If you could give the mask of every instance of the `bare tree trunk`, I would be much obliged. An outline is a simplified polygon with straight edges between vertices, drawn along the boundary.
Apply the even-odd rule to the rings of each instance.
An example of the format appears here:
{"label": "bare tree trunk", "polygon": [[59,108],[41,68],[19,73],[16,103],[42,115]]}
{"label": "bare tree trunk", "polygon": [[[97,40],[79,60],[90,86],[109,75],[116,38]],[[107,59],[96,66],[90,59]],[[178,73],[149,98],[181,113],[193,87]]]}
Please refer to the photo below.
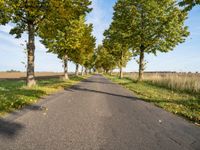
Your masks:
{"label": "bare tree trunk", "polygon": [[75,75],[78,76],[79,74],[79,64],[76,64],[76,66]]}
{"label": "bare tree trunk", "polygon": [[[144,52],[145,48],[143,44],[143,43],[140,45],[140,51],[139,66],[139,72],[138,81],[142,81],[143,79],[144,65]],[[141,8],[142,12],[141,10],[141,27],[143,31],[144,29],[144,13],[143,8]],[[143,32],[141,32],[140,37],[142,41],[143,42],[143,36],[144,36]]]}
{"label": "bare tree trunk", "polygon": [[121,51],[121,56],[120,69],[120,74],[119,78],[122,79],[123,77],[123,70],[122,65],[123,67],[123,51]]}
{"label": "bare tree trunk", "polygon": [[139,74],[138,81],[142,81],[143,79],[144,65],[144,47],[145,46],[141,45],[140,54],[139,67]]}
{"label": "bare tree trunk", "polygon": [[34,66],[35,54],[35,37],[34,33],[35,34],[34,26],[31,22],[29,25],[28,23],[28,40],[27,49],[28,53],[26,54],[28,54],[27,59],[27,86],[30,87],[36,85],[34,70]]}
{"label": "bare tree trunk", "polygon": [[120,68],[120,79],[124,78],[123,77],[123,70],[121,66]]}
{"label": "bare tree trunk", "polygon": [[68,71],[68,56],[66,54],[63,59],[64,67],[64,80],[69,80]]}
{"label": "bare tree trunk", "polygon": [[89,69],[85,68],[85,74],[88,75],[88,70]]}
{"label": "bare tree trunk", "polygon": [[110,74],[112,77],[112,74],[113,70],[110,70]]}
{"label": "bare tree trunk", "polygon": [[84,76],[84,67],[82,66],[81,72],[81,76]]}

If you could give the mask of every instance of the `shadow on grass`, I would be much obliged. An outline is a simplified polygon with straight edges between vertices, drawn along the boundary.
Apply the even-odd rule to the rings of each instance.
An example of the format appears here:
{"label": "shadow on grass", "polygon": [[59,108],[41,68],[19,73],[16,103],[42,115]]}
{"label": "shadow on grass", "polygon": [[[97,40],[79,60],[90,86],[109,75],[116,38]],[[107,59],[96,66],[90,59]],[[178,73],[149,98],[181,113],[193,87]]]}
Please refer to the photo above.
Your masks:
{"label": "shadow on grass", "polygon": [[180,94],[186,94],[191,96],[195,96],[196,98],[200,99],[200,93],[196,92],[189,91],[187,90],[183,90],[173,89],[173,90],[170,88],[166,86],[151,82],[152,81],[144,81],[138,82],[137,80],[131,79],[127,77],[125,77],[121,80],[125,79],[125,82],[121,83],[123,82],[119,82],[119,84],[124,85],[125,85],[125,86],[130,84],[133,83],[137,84],[137,83],[145,85],[150,86],[153,88],[157,88],[167,90],[170,92],[172,92],[172,91],[177,93]]}
{"label": "shadow on grass", "polygon": [[25,127],[21,124],[9,121],[2,119],[0,119],[0,136],[5,137],[12,138],[16,136],[20,130],[21,130]]}
{"label": "shadow on grass", "polygon": [[12,86],[12,84],[10,85],[7,83],[8,86],[4,86],[4,89],[6,90],[0,90],[0,113],[5,113],[13,111],[15,109],[19,109],[26,105],[29,105],[34,102],[34,100],[38,99],[45,95],[46,94],[45,92],[41,90],[31,89],[24,89],[22,88],[23,84],[19,83],[18,84],[20,85],[16,86]]}
{"label": "shadow on grass", "polygon": [[[200,95],[197,95],[196,93],[195,97],[198,99],[189,101],[188,99],[182,100],[173,100],[175,99],[169,100],[155,100],[148,98],[149,99],[144,99],[144,100],[152,102],[156,102],[160,103],[164,102],[169,103],[173,103],[185,105],[189,106],[188,105],[192,107],[194,104],[196,107],[196,104],[200,105]],[[158,88],[161,89],[167,90],[168,92],[172,92],[172,91],[171,89],[167,87],[158,85],[151,82],[145,81],[141,82],[140,83],[142,84],[153,87],[153,88],[158,89]],[[136,83],[139,83],[135,80],[128,78],[126,78],[124,79],[130,82],[119,83],[122,85],[127,86],[132,83],[138,84]],[[191,96],[195,96],[193,95],[195,94],[187,91],[185,91],[173,90],[174,93],[175,92],[179,94],[187,94]],[[195,103],[192,103],[193,102]]]}
{"label": "shadow on grass", "polygon": [[[35,88],[26,88],[25,85],[26,85],[25,81],[21,80],[22,81],[4,80],[2,81],[0,81],[0,114],[2,114],[10,112],[16,109],[20,109],[25,106],[28,105],[33,104],[35,100],[36,100],[47,94],[45,91]],[[38,86],[42,87],[49,86],[47,85],[51,86],[55,84],[59,84],[64,81],[61,81],[57,79],[51,79],[49,80],[39,80],[38,82]],[[36,107],[29,107],[33,109]]]}
{"label": "shadow on grass", "polygon": [[[200,108],[200,100],[166,100],[160,99],[155,100],[146,98],[142,98],[140,99],[148,102],[153,103],[157,106],[161,108],[163,108],[169,111],[179,115],[186,118],[191,121],[200,124],[199,112]],[[181,112],[180,110],[181,108]]]}
{"label": "shadow on grass", "polygon": [[85,82],[83,81],[88,80],[86,79],[82,76],[78,76],[72,75],[70,77],[71,80],[76,81],[82,81]]}
{"label": "shadow on grass", "polygon": [[[132,91],[139,96],[140,96],[140,99],[149,102],[153,103],[158,106],[162,108],[164,108],[172,112],[175,112],[180,115],[185,117],[190,120],[193,121],[200,123],[199,117],[200,103],[200,98],[199,94],[195,94],[187,91],[171,90],[170,88],[163,86],[158,85],[151,82],[145,82],[147,81],[140,82],[136,82],[138,81],[128,78],[121,79],[115,78],[111,78],[113,81],[118,83],[126,87]],[[173,94],[180,96],[180,97],[173,96]],[[155,95],[159,94],[158,95],[158,96]]]}
{"label": "shadow on grass", "polygon": [[44,80],[37,80],[37,86],[32,88],[27,88],[26,85],[25,81],[21,80],[1,80],[0,83],[0,115],[1,115],[8,112],[12,112],[13,110],[22,108],[24,106],[32,104],[36,102],[37,100],[46,95],[52,93],[52,91],[56,91],[58,89],[63,88],[67,88],[77,82],[84,79],[84,77],[80,77],[72,76],[71,74],[70,79],[72,80],[66,81],[62,80],[58,78],[52,78]]}

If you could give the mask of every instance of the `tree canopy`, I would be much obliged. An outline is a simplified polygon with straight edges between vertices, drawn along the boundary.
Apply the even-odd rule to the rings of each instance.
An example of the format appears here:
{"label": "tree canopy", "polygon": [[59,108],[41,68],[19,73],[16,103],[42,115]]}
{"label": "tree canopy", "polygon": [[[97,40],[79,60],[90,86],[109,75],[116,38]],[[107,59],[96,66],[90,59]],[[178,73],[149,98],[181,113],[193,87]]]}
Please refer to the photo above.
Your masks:
{"label": "tree canopy", "polygon": [[131,58],[137,56],[139,57],[139,76],[138,80],[142,80],[143,74],[145,67],[145,54],[152,54],[157,55],[158,52],[168,52],[172,50],[180,43],[184,42],[186,37],[189,35],[188,28],[184,24],[188,14],[186,13],[196,5],[200,4],[200,0],[183,0],[179,1],[175,0],[117,0],[114,9],[113,19],[108,29],[104,33],[104,39],[101,46],[100,44],[95,50],[95,37],[92,35],[93,25],[86,23],[86,15],[93,10],[89,7],[91,4],[91,0],[0,0],[0,24],[5,25],[10,22],[15,26],[11,29],[10,34],[15,35],[16,38],[20,38],[23,33],[28,33],[27,52],[27,86],[36,85],[34,72],[35,48],[35,37],[37,36],[41,38],[41,42],[45,45],[49,52],[57,54],[58,58],[62,59],[64,63],[64,73],[66,78],[68,78],[67,69],[69,60],[88,69],[96,68],[97,69],[102,69],[107,72],[116,68],[120,68],[120,77],[123,78],[123,69]]}
{"label": "tree canopy", "polygon": [[93,28],[91,24],[86,24],[85,15],[82,15],[78,17],[80,18],[74,17],[70,20],[61,18],[60,19],[59,21],[57,17],[58,23],[62,22],[62,25],[58,24],[58,25],[53,22],[52,23],[47,20],[48,27],[49,27],[47,31],[46,28],[47,24],[42,24],[45,25],[41,29],[40,36],[41,34],[42,39],[42,43],[45,45],[49,52],[51,52],[57,54],[60,59],[67,58],[74,62],[74,63],[79,64],[85,66],[85,62],[93,55],[95,44],[96,39],[92,36],[92,32]]}
{"label": "tree canopy", "polygon": [[34,71],[35,47],[35,36],[40,36],[43,38],[49,38],[55,33],[60,34],[62,37],[62,32],[55,28],[61,29],[62,28],[66,29],[66,24],[68,25],[73,20],[77,19],[81,16],[91,11],[91,8],[88,8],[92,1],[88,0],[78,0],[74,1],[70,0],[27,0],[0,0],[0,8],[2,8],[0,11],[0,23],[5,24],[9,22],[13,23],[15,26],[11,29],[10,34],[15,35],[19,39],[23,33],[26,32],[28,33],[27,53],[28,57],[27,64],[28,62],[27,69],[27,86],[31,86],[36,84],[35,79]]}
{"label": "tree canopy", "polygon": [[136,1],[128,0],[118,0],[114,8],[113,26],[114,26],[116,33],[116,37],[120,39],[121,43],[125,43],[132,51],[134,55],[140,55],[139,76],[139,80],[141,80],[143,75],[144,67],[144,53],[152,53],[156,55],[157,51],[162,52],[167,52],[171,50],[178,44],[184,42],[185,38],[189,33],[186,26],[185,27],[184,22],[187,17],[187,12],[182,12],[180,8],[176,4],[176,0],[162,0],[164,1],[156,0],[134,0]]}
{"label": "tree canopy", "polygon": [[101,45],[100,44],[96,50],[95,68],[98,70],[102,71],[103,68],[103,71],[108,72],[109,70],[113,70],[116,66],[117,65],[115,59],[113,55],[109,53],[109,50]]}
{"label": "tree canopy", "polygon": [[200,5],[200,0],[183,0],[179,2],[179,5],[185,8],[183,9],[186,11],[187,11],[191,10],[194,6],[199,5]]}

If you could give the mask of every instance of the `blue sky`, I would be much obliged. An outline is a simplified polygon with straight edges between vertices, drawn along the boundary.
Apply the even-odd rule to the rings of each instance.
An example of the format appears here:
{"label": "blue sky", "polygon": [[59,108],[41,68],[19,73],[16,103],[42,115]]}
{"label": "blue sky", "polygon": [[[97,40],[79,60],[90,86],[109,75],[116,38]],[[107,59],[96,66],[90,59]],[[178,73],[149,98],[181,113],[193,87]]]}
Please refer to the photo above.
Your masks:
{"label": "blue sky", "polygon": [[[145,55],[146,59],[148,63],[146,70],[149,71],[190,71],[194,72],[199,71],[200,73],[200,15],[200,7],[196,7],[189,13],[189,17],[185,24],[189,27],[190,35],[187,39],[185,43],[178,45],[172,52],[166,53],[160,53],[156,56],[150,55]],[[26,56],[24,52],[24,46],[27,36],[25,33],[21,39],[16,39],[11,35],[8,34],[11,27],[11,24],[6,26],[0,26],[0,71],[4,71],[12,69],[23,71],[25,71],[25,65],[21,62],[26,62]],[[100,44],[103,38],[103,34],[104,30],[108,28],[112,20],[113,6],[117,0],[92,0],[93,2],[92,6],[94,11],[87,16],[87,21],[94,24],[94,29],[93,33],[97,39],[97,44]],[[37,71],[51,71],[58,72],[63,70],[61,61],[55,55],[47,53],[43,45],[39,43],[39,38],[36,38],[36,46],[35,69]],[[124,70],[129,71],[138,71],[138,66],[133,59],[128,64]],[[74,71],[74,64],[70,63],[69,71]]]}

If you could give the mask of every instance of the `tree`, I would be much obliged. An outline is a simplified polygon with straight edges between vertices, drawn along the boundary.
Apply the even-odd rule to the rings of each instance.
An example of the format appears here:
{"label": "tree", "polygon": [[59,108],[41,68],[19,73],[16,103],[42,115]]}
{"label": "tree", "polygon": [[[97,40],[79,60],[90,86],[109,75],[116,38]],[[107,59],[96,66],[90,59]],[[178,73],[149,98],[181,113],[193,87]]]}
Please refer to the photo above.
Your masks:
{"label": "tree", "polygon": [[[106,30],[104,34],[105,36],[105,38],[103,42],[103,47],[106,48],[110,55],[112,55],[116,63],[116,64],[120,70],[119,78],[123,78],[123,67],[126,67],[127,63],[130,59],[132,55],[132,54],[128,46],[128,44],[126,40],[123,35],[122,28],[119,27],[121,26],[117,26],[113,28],[112,24],[109,29],[110,30]],[[116,23],[115,25],[117,25]]]}
{"label": "tree", "polygon": [[8,14],[9,9],[10,8],[6,7],[6,4],[4,0],[0,0],[0,25],[4,25],[9,22],[10,18],[9,13]]}
{"label": "tree", "polygon": [[90,24],[85,26],[85,29],[82,40],[81,41],[82,45],[81,49],[82,47],[82,58],[80,62],[80,64],[84,66],[87,71],[87,69],[91,70],[94,66],[94,52],[96,43],[96,39],[92,34],[93,28],[92,24]]}
{"label": "tree", "polygon": [[194,6],[199,5],[200,5],[200,0],[183,0],[179,2],[179,5],[185,8],[183,9],[186,11],[187,11],[191,10]]}
{"label": "tree", "polygon": [[120,70],[120,78],[123,78],[123,72],[122,68],[125,67],[126,67],[127,63],[130,59],[132,55],[129,48],[129,42],[127,37],[128,37],[127,29],[124,23],[124,19],[128,19],[126,18],[130,16],[127,16],[126,10],[122,7],[116,7],[117,5],[114,7],[114,11],[113,20],[109,28],[109,29],[104,32],[105,39],[104,40],[103,45],[115,59],[116,63]]}
{"label": "tree", "polygon": [[124,19],[123,28],[127,30],[127,36],[129,40],[129,45],[135,55],[137,54],[140,56],[139,61],[139,76],[138,81],[142,80],[143,76],[144,66],[144,53],[152,53],[156,55],[157,51],[163,52],[167,52],[171,50],[178,44],[184,42],[185,38],[189,34],[185,25],[184,27],[184,22],[187,17],[187,13],[181,11],[177,5],[175,0],[147,0],[149,1],[143,0],[134,0],[136,1],[128,0],[119,0],[115,6],[115,10],[119,17],[117,18],[123,18],[123,16],[127,16]]}
{"label": "tree", "polygon": [[71,60],[77,64],[76,67],[76,74],[78,74],[78,68],[79,64],[83,66],[87,69],[91,69],[92,67],[92,57],[94,53],[95,45],[96,38],[92,35],[93,28],[92,24],[86,24],[85,17],[81,17],[80,20],[78,20],[76,29],[80,29],[77,33],[76,40],[78,40],[78,45],[77,43],[76,47],[71,47],[73,48],[69,49],[69,56]]}
{"label": "tree", "polygon": [[47,13],[49,9],[48,6],[48,2],[44,0],[31,0],[27,1],[19,0],[4,0],[4,10],[6,10],[6,12],[3,17],[4,23],[8,22],[7,18],[9,15],[9,21],[10,21],[16,25],[12,30],[11,28],[10,34],[15,35],[16,35],[16,38],[20,38],[21,36],[24,32],[28,32],[28,41],[27,46],[28,56],[27,75],[27,86],[31,86],[36,84],[34,76],[34,62],[35,42],[35,36],[37,32],[39,25],[44,18]]}
{"label": "tree", "polygon": [[[68,0],[62,1],[64,0],[9,0],[4,0],[5,4],[6,10],[10,10],[6,13],[10,16],[10,21],[16,25],[12,30],[11,28],[10,34],[16,35],[16,38],[20,38],[21,36],[24,32],[28,32],[28,41],[27,48],[28,54],[27,52],[28,57],[27,64],[27,84],[29,87],[34,85],[36,84],[35,79],[34,71],[35,47],[35,37],[38,33],[40,26],[43,26],[44,20],[51,19],[53,20],[48,20],[52,23],[57,24],[56,18],[53,19],[53,16],[62,16],[62,18],[65,14],[65,19],[69,18],[70,14],[81,16],[79,15],[89,10],[88,6],[92,3],[88,0],[78,0],[74,1]],[[6,16],[8,15],[4,15],[4,19]]]}
{"label": "tree", "polygon": [[[74,19],[70,20],[62,20],[62,26],[57,26],[57,24],[52,24],[50,27],[52,28],[48,28],[51,30],[46,30],[46,28],[42,29],[41,33],[40,34],[42,38],[41,42],[45,45],[48,50],[48,52],[50,52],[58,55],[58,58],[62,59],[64,64],[64,79],[68,80],[69,79],[68,74],[68,62],[69,58],[72,62],[73,60],[72,56],[75,54],[75,53],[80,44],[79,38],[82,33],[81,28],[83,28],[79,26],[79,22],[77,19]],[[61,21],[60,19],[59,22]]]}
{"label": "tree", "polygon": [[97,49],[96,50],[96,54],[95,67],[97,70],[102,69],[104,70],[104,72],[108,73],[109,70],[113,70],[117,65],[117,63],[116,63],[114,55],[110,54],[108,49],[104,47],[102,46],[104,45],[99,45]]}
{"label": "tree", "polygon": [[[87,7],[91,3],[87,0],[82,0],[84,3],[80,5],[80,3],[77,3],[77,5],[75,5],[77,1],[73,3],[75,3],[72,8],[73,11],[69,11],[69,9],[65,9],[70,12],[69,13],[68,15],[65,11],[62,11],[58,13],[51,13],[48,18],[46,18],[44,23],[43,24],[40,29],[40,35],[42,38],[42,42],[48,49],[48,51],[54,53],[58,55],[60,59],[63,59],[64,65],[64,79],[68,79],[67,63],[69,59],[73,60],[72,56],[72,52],[74,55],[74,51],[80,47],[80,37],[82,37],[84,27],[83,26],[85,20],[83,19],[86,13],[91,11],[91,9]],[[74,9],[74,5],[79,6],[79,10],[78,8]],[[54,11],[58,11],[57,9]],[[78,1],[81,2],[81,0]]]}
{"label": "tree", "polygon": [[[123,69],[121,68],[126,67],[127,63],[130,59],[132,56],[132,54],[127,45],[128,44],[122,43],[124,42],[123,39],[120,41],[119,38],[115,38],[115,37],[119,37],[118,34],[120,31],[118,33],[116,32],[110,36],[110,38],[109,40],[106,36],[106,40],[105,38],[103,42],[103,47],[105,48],[108,53],[108,56],[109,58],[111,54],[112,56],[111,62],[112,62],[112,58],[115,62],[116,63],[111,63],[111,67],[112,65],[118,67],[120,71],[119,76],[119,78],[123,78]],[[107,35],[108,37],[108,34]]]}
{"label": "tree", "polygon": [[79,74],[79,64],[76,64],[75,73],[76,76],[80,75]]}

